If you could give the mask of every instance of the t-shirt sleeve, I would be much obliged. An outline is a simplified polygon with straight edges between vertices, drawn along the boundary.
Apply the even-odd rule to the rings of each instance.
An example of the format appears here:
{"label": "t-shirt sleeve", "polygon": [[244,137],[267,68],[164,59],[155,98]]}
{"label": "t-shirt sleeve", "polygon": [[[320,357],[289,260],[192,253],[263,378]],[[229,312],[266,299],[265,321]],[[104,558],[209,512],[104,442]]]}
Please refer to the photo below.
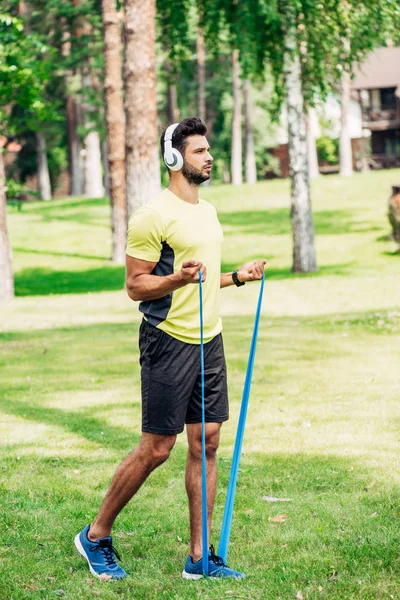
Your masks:
{"label": "t-shirt sleeve", "polygon": [[128,226],[127,243],[126,254],[135,258],[152,262],[158,262],[161,254],[164,227],[161,215],[156,211],[144,206],[131,216]]}

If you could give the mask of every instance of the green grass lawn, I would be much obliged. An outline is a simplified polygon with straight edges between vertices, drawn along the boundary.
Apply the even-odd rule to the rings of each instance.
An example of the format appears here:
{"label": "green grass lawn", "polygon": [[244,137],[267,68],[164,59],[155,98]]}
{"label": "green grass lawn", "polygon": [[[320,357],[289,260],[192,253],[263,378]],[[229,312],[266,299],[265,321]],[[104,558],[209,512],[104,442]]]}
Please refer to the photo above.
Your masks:
{"label": "green grass lawn", "polygon": [[[184,487],[185,439],[181,435],[170,460],[155,472],[117,520],[114,537],[130,579],[106,584],[93,579],[73,545],[74,534],[93,518],[118,463],[137,443],[140,433],[140,386],[137,341],[139,313],[123,290],[124,268],[110,265],[109,207],[105,201],[69,199],[25,205],[20,212],[11,207],[8,217],[13,248],[17,299],[0,307],[0,526],[0,600],[68,598],[74,600],[94,598],[159,599],[288,599],[361,600],[400,599],[400,366],[400,256],[390,240],[386,208],[391,185],[400,179],[400,171],[387,171],[344,179],[332,175],[314,182],[312,190],[319,272],[309,276],[292,275],[288,182],[278,180],[251,186],[205,188],[204,197],[216,204],[225,233],[223,263],[228,270],[253,257],[266,256],[268,265],[263,312],[233,521],[229,563],[249,575],[243,582],[206,581],[188,582],[180,579],[189,537],[187,504]],[[219,457],[219,481],[213,542],[217,545],[259,284],[221,291],[231,402],[231,420],[224,426]],[[290,502],[268,502],[266,497],[291,498]],[[271,516],[288,515],[283,523],[270,522]]]}

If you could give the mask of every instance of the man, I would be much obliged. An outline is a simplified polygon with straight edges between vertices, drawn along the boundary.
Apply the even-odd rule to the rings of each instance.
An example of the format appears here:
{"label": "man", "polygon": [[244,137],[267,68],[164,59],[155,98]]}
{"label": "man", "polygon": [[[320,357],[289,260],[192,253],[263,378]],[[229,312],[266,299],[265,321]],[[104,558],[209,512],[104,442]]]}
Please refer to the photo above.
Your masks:
{"label": "man", "polygon": [[[207,472],[208,526],[210,531],[217,482],[216,459],[221,424],[228,419],[228,404],[226,370],[219,313],[219,289],[232,285],[242,286],[245,282],[262,279],[266,260],[260,260],[246,264],[233,273],[220,273],[222,232],[214,207],[199,198],[199,185],[210,178],[213,160],[207,140],[205,124],[199,118],[189,118],[168,128],[161,138],[161,148],[170,176],[170,186],[131,217],[128,228],[126,285],[130,299],[141,302],[139,309],[144,315],[139,335],[142,393],[142,435],[139,445],[121,464],[115,474],[97,517],[75,537],[77,550],[87,559],[92,575],[99,576],[104,573],[115,579],[126,577],[126,573],[117,563],[110,533],[117,515],[139,489],[151,472],[167,459],[179,434],[186,424],[188,447],[186,471],[186,487],[189,503],[191,537],[189,554],[182,575],[186,579],[202,578],[201,492],[201,400],[199,306],[199,270],[204,282],[203,294],[205,377],[205,403]],[[209,556],[209,576],[243,578],[244,574],[229,568],[211,549]]]}

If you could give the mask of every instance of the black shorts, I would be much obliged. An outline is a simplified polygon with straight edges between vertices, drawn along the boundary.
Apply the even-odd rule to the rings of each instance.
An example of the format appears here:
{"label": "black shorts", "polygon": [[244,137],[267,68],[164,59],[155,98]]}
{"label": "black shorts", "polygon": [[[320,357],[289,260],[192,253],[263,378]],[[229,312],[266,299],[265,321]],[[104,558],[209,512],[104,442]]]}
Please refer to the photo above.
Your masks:
{"label": "black shorts", "polygon": [[[139,336],[142,394],[142,431],[152,433],[167,435],[182,433],[185,424],[201,423],[201,386],[200,345],[181,342],[143,320],[140,327]],[[229,419],[226,365],[222,338],[221,333],[204,345],[205,381],[205,422],[223,422]]]}

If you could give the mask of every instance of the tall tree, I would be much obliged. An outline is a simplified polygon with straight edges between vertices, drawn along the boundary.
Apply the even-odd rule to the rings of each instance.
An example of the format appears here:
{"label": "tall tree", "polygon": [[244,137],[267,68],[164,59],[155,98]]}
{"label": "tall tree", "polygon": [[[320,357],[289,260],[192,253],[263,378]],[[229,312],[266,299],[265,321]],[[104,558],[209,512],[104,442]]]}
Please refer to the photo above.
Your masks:
{"label": "tall tree", "polygon": [[0,136],[0,301],[11,300],[14,296],[14,283],[12,265],[12,258],[11,247],[8,235],[6,217],[6,201],[5,176],[3,156],[3,147],[6,143],[6,139],[4,136]]}
{"label": "tall tree", "polygon": [[340,172],[340,176],[351,176],[353,173],[352,158],[352,152],[351,139],[349,127],[349,113],[351,93],[351,81],[350,72],[344,71],[342,76],[341,87],[341,123],[339,143],[339,150]]}
{"label": "tall tree", "polygon": [[156,28],[155,24],[156,6],[155,0],[148,0],[144,3],[139,0],[125,0],[125,63],[124,67],[126,96],[126,158],[127,180],[127,196],[128,214],[130,215],[160,191],[160,167],[158,150],[155,59],[156,55],[155,46]]}
{"label": "tall tree", "polygon": [[66,94],[65,103],[68,147],[69,185],[69,191],[70,195],[82,195],[84,191],[84,176],[82,156],[81,152],[82,148],[78,129],[80,125],[80,116],[81,112],[77,95],[77,77],[74,73],[71,63],[71,53],[72,49],[71,34],[72,22],[63,16],[59,19],[63,31],[62,35],[61,54],[67,64],[64,73]]}
{"label": "tall tree", "polygon": [[284,73],[288,121],[289,155],[289,162],[291,181],[291,212],[293,231],[293,272],[308,272],[316,270],[316,258],[314,244],[314,233],[309,186],[308,160],[305,119],[303,109],[303,99],[300,61],[297,49],[297,43],[295,13],[291,6],[287,3],[285,16],[284,59]]}
{"label": "tall tree", "polygon": [[[48,76],[48,64],[47,60],[48,48],[33,34],[24,36],[24,27],[22,21],[10,15],[0,14],[0,59],[2,83],[0,87],[0,127],[2,131],[12,130],[14,135],[19,132],[20,124],[17,116],[16,121],[11,108],[14,106],[38,116],[43,112],[45,105],[43,98],[43,92]],[[14,294],[11,248],[7,232],[6,213],[5,175],[3,157],[1,153],[0,160],[0,300],[12,298]],[[5,136],[0,136],[0,154],[7,140]]]}
{"label": "tall tree", "polygon": [[250,81],[246,78],[243,83],[244,114],[245,120],[245,170],[246,182],[249,184],[255,184],[257,181],[256,163],[254,145],[252,119],[252,107],[250,87]]}
{"label": "tall tree", "polygon": [[[206,93],[205,89],[206,71],[206,59],[204,35],[203,27],[200,23],[197,28],[196,48],[197,60],[197,73],[198,95],[198,116],[204,121],[206,121]],[[199,18],[203,18],[201,14]]]}
{"label": "tall tree", "polygon": [[241,185],[243,181],[242,174],[242,138],[241,115],[240,84],[240,76],[239,53],[239,49],[234,49],[232,55],[232,88],[233,100],[232,123],[232,134],[231,173],[231,181],[233,185]]}
{"label": "tall tree", "polygon": [[319,175],[318,157],[317,153],[316,138],[317,117],[316,112],[314,108],[310,107],[306,115],[306,131],[307,139],[308,157],[309,179],[316,179]]}
{"label": "tall tree", "polygon": [[125,260],[126,213],[126,182],[125,159],[125,121],[122,92],[122,80],[120,55],[121,45],[121,35],[116,4],[116,0],[102,0],[102,10],[104,33],[105,78],[104,83],[107,129],[107,147],[110,181],[110,189],[112,213],[112,262],[123,264]]}
{"label": "tall tree", "polygon": [[47,157],[46,143],[46,139],[44,133],[40,131],[36,132],[37,152],[37,162],[38,168],[37,172],[38,176],[38,184],[39,198],[42,200],[50,200],[52,196]]}
{"label": "tall tree", "polygon": [[[180,112],[178,104],[177,87],[176,81],[177,77],[170,59],[168,55],[164,63],[164,71],[167,77],[167,110],[168,122],[172,124],[180,121]],[[165,50],[167,53],[167,48]]]}
{"label": "tall tree", "polygon": [[[352,62],[362,60],[366,53],[388,36],[388,31],[397,31],[399,24],[398,0],[366,0],[360,3],[352,2],[348,21],[345,17],[342,0],[280,0],[272,4],[264,0],[253,0],[249,2],[238,2],[234,0],[204,0],[206,40],[214,47],[220,47],[227,31],[231,47],[239,49],[241,61],[245,72],[263,77],[267,67],[275,82],[275,97],[271,97],[271,108],[278,109],[285,96],[284,89],[290,83],[292,94],[307,105],[318,98],[324,99],[329,91],[335,89],[339,80],[340,68],[350,71]],[[302,154],[301,158],[291,151],[292,193],[292,203],[296,194],[300,194],[293,209],[293,225],[297,227],[297,233],[293,230],[295,254],[301,257],[293,262],[293,270],[315,270],[315,251],[313,247],[312,223],[306,171],[307,151],[305,142],[303,109],[299,110],[293,105],[291,112],[291,137],[298,135],[299,139],[294,144]],[[347,36],[350,42],[350,54],[343,46],[343,39]],[[298,242],[298,233],[303,238],[300,249]],[[299,210],[303,215],[299,222]],[[285,47],[282,53],[282,40]]]}

